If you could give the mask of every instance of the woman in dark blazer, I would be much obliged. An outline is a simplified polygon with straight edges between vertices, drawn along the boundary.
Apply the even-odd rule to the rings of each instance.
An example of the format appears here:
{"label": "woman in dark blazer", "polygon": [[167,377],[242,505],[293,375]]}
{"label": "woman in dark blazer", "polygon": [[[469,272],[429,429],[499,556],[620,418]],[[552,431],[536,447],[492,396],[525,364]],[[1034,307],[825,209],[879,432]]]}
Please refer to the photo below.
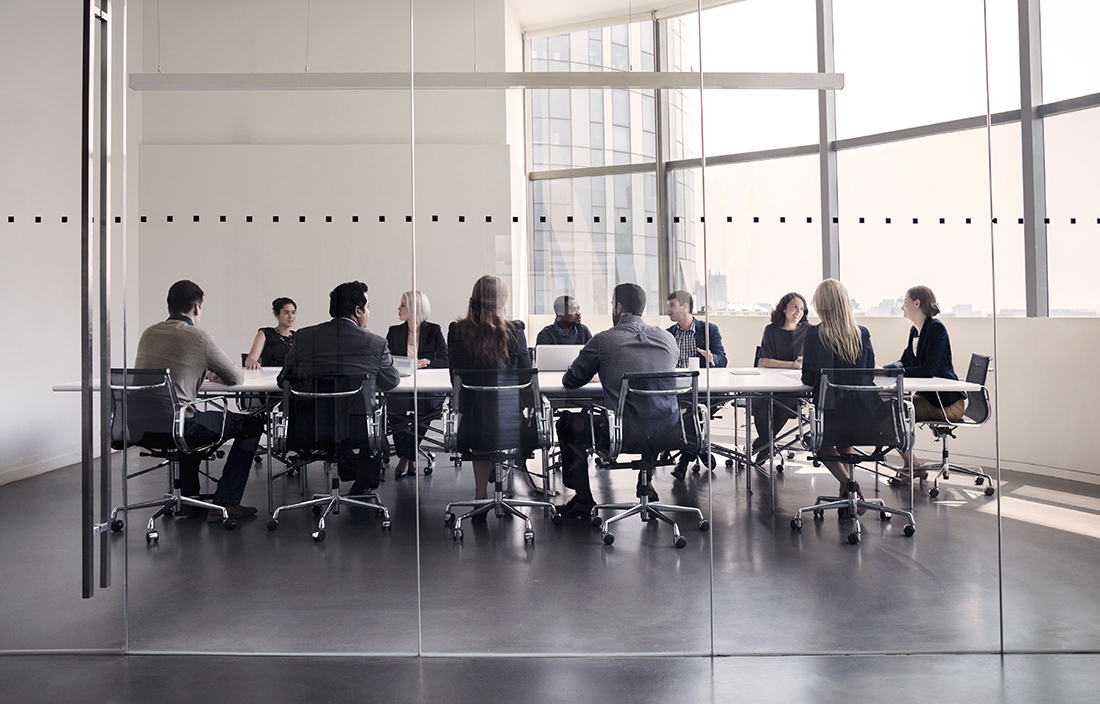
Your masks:
{"label": "woman in dark blazer", "polygon": [[[417,358],[417,368],[442,368],[448,365],[448,348],[439,325],[426,321],[431,309],[427,296],[418,291],[409,291],[402,294],[397,316],[403,323],[389,327],[387,341],[391,355]],[[393,431],[394,448],[399,460],[394,477],[415,476],[417,448],[424,435],[426,425],[420,424],[416,434],[403,430]],[[412,400],[390,399],[387,410],[392,427],[409,427],[414,422]],[[422,418],[435,413],[442,407],[442,399],[421,394],[417,412]],[[414,327],[409,324],[414,318],[418,324]]]}
{"label": "woman in dark blazer", "polygon": [[[812,388],[812,395],[816,397],[822,369],[870,369],[875,367],[875,357],[868,330],[856,323],[847,289],[836,279],[827,279],[818,286],[813,297],[813,306],[820,319],[820,323],[807,329],[803,340],[802,383]],[[840,484],[839,497],[847,496],[848,484],[851,468],[848,464],[835,461],[824,461],[825,465]],[[827,455],[854,454],[854,447],[838,445],[821,447],[821,453]],[[825,427],[826,437],[830,435],[829,428]]]}
{"label": "woman in dark blazer", "polygon": [[[958,380],[953,365],[949,336],[945,325],[935,317],[940,311],[933,291],[927,286],[914,286],[907,291],[903,299],[902,310],[904,317],[914,325],[910,328],[908,344],[899,361],[886,366],[904,368],[905,376],[923,378],[937,377]],[[966,395],[958,392],[922,392],[914,395],[913,400],[916,421],[959,421],[964,414]],[[905,486],[911,482],[907,469],[891,480],[894,486]],[[913,476],[919,479],[927,478],[927,470],[914,469]],[[912,458],[910,453],[902,453],[904,467],[910,467]]]}
{"label": "woman in dark blazer", "polygon": [[[504,316],[509,294],[506,284],[496,276],[486,275],[476,281],[469,302],[468,315],[451,323],[447,338],[450,351],[449,366],[452,373],[456,370],[531,368],[531,361],[522,321],[508,321]],[[487,499],[487,489],[493,466],[492,462],[473,460],[476,499]]]}

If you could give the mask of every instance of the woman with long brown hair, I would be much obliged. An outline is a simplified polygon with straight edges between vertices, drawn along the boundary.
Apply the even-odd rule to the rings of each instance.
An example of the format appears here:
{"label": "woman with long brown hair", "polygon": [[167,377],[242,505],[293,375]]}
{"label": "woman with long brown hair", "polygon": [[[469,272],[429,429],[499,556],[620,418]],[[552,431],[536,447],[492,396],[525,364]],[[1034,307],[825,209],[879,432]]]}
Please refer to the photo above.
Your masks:
{"label": "woman with long brown hair", "polygon": [[[485,274],[475,282],[469,302],[467,315],[451,323],[448,333],[449,367],[452,373],[456,370],[531,368],[531,361],[522,321],[509,320],[504,316],[509,296],[508,287],[499,277]],[[487,499],[487,487],[493,466],[491,462],[474,460],[473,465],[475,480],[475,499]]]}
{"label": "woman with long brown hair", "polygon": [[[813,389],[816,395],[821,369],[873,368],[876,364],[868,330],[856,323],[849,295],[844,285],[834,279],[826,279],[816,288],[812,303],[821,323],[806,330],[803,346],[802,382]],[[851,469],[848,464],[835,461],[825,461],[825,465],[839,482],[841,498],[846,496]],[[853,454],[855,448],[827,446],[820,449],[823,455]]]}

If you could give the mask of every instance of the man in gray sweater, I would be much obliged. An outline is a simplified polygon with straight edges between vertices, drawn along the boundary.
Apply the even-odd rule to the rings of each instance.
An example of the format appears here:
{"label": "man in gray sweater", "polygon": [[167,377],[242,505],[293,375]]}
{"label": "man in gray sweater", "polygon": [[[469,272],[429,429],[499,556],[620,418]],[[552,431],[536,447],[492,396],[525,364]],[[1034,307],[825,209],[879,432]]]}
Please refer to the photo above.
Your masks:
{"label": "man in gray sweater", "polygon": [[[214,341],[208,332],[199,328],[204,296],[202,289],[190,280],[180,280],[170,287],[167,299],[169,318],[145,329],[140,339],[134,366],[143,369],[170,369],[179,401],[187,403],[197,399],[199,388],[205,379],[232,385],[244,381],[243,371]],[[263,425],[256,417],[225,411],[224,437],[234,441],[212,502],[225,507],[231,518],[242,518],[256,514],[256,508],[240,505]],[[218,438],[222,430],[222,413],[218,411],[194,411],[185,423],[184,436],[187,442],[197,446]],[[198,471],[202,455],[180,454],[181,493],[196,497],[199,493]],[[211,520],[222,518],[222,513],[210,511]]]}

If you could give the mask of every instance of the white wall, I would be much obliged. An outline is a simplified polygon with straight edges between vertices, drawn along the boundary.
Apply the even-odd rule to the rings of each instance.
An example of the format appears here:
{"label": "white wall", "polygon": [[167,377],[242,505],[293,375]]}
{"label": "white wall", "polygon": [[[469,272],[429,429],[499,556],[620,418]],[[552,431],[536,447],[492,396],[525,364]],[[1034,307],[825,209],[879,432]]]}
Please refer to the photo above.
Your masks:
{"label": "white wall", "polygon": [[[81,71],[83,3],[78,0],[42,0],[31,3],[0,2],[0,141],[0,280],[0,326],[5,331],[4,344],[0,344],[0,388],[4,389],[0,415],[0,485],[79,460],[80,434],[79,395],[52,393],[51,384],[80,378],[80,267]],[[114,162],[121,166],[121,99],[115,99],[114,107]],[[112,211],[121,215],[121,169],[116,169]],[[112,227],[115,270],[121,265],[120,226]],[[122,41],[116,39],[114,56],[117,80],[121,80]],[[111,30],[121,38],[121,12]],[[115,344],[121,344],[121,328],[112,330]],[[121,303],[121,287],[114,288],[116,306]]]}

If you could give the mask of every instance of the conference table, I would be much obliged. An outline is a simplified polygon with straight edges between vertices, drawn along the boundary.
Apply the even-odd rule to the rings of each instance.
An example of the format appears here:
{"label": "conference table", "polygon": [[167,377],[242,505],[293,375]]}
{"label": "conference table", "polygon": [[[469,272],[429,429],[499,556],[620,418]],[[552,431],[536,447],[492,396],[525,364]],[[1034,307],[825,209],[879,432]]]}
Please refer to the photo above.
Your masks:
{"label": "conference table", "polygon": [[[700,370],[699,383],[700,403],[713,407],[743,398],[806,395],[811,389],[801,383],[801,370],[758,368],[711,368]],[[258,395],[270,397],[282,392],[276,380],[281,368],[267,367],[259,370],[243,370],[244,379],[241,384],[229,385],[207,381],[201,386],[200,393],[209,396],[234,395]],[[597,379],[577,389],[567,389],[562,383],[563,371],[543,371],[538,375],[540,392],[551,400],[552,404],[596,403],[603,399],[602,387]],[[449,393],[452,389],[449,373],[447,369],[418,369],[413,375],[401,377],[398,386],[386,394],[391,395],[410,396],[416,393]],[[957,392],[964,393],[980,391],[981,385],[964,381],[939,378],[903,377],[903,389],[906,394],[925,392]],[[775,485],[774,456],[769,457],[767,469],[753,464],[751,456],[746,456],[746,489],[751,497],[753,468],[761,469],[769,476],[771,491],[771,509],[775,510]],[[80,391],[80,382],[69,382],[52,386],[54,391]],[[751,447],[751,422],[746,422],[746,446]],[[267,460],[269,476],[271,471],[270,452]],[[97,379],[92,388],[98,391],[99,385]]]}

